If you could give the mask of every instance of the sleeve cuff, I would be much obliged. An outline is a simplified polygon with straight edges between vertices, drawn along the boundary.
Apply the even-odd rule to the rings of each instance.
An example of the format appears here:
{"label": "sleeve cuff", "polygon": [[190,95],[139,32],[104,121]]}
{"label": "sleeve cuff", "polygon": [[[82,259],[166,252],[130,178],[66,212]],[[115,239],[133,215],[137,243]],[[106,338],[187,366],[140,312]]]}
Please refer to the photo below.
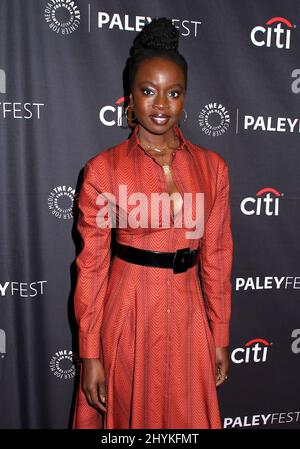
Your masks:
{"label": "sleeve cuff", "polygon": [[217,347],[225,347],[229,346],[229,323],[218,323],[210,322],[210,327],[214,340],[216,348]]}
{"label": "sleeve cuff", "polygon": [[100,334],[98,333],[83,333],[79,332],[79,357],[82,358],[100,358]]}

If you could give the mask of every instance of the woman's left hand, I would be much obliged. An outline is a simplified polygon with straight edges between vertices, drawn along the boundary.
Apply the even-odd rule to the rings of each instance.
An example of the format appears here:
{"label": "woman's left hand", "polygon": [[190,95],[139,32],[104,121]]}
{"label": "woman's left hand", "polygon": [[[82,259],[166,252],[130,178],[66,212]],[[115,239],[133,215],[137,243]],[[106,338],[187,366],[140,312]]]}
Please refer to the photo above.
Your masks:
{"label": "woman's left hand", "polygon": [[228,348],[226,347],[217,347],[216,350],[216,387],[217,387],[223,383],[228,377],[229,363],[229,359]]}

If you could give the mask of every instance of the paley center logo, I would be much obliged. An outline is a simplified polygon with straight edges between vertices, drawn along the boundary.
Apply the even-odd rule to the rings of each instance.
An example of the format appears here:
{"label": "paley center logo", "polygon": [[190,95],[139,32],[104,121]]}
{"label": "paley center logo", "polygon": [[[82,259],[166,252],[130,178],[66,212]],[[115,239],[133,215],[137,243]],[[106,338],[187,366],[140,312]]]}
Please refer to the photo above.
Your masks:
{"label": "paley center logo", "polygon": [[50,192],[48,196],[48,207],[52,214],[57,218],[66,220],[67,219],[72,219],[74,214],[77,210],[77,206],[79,195],[72,186],[61,185],[53,188]]}
{"label": "paley center logo", "polygon": [[267,188],[263,188],[258,191],[257,192],[255,197],[247,197],[242,200],[240,206],[241,212],[246,215],[254,215],[279,216],[279,200],[284,194],[279,192],[277,189],[268,187]]}
{"label": "paley center logo", "polygon": [[247,342],[243,347],[239,347],[233,350],[231,354],[231,358],[232,362],[237,364],[246,363],[253,363],[266,362],[269,349],[272,344],[264,339],[259,338],[255,338]]}
{"label": "paley center logo", "polygon": [[285,18],[281,17],[273,17],[266,22],[264,26],[255,26],[252,30],[250,35],[252,43],[256,46],[261,47],[263,46],[268,47],[275,47],[283,49],[290,49],[291,41],[291,31],[294,27],[290,21]]}
{"label": "paley center logo", "polygon": [[[44,103],[34,102],[5,101],[0,102],[0,118],[7,119],[25,119],[27,120],[36,118],[40,120],[41,112],[41,107],[46,105]],[[4,69],[0,69],[0,94],[7,94],[7,78],[6,73]]]}
{"label": "paley center logo", "polygon": [[51,358],[49,365],[51,371],[57,378],[66,380],[71,379],[75,377],[76,371],[80,365],[80,359],[78,355],[71,350],[60,350],[55,353]]}
{"label": "paley center logo", "polygon": [[76,3],[72,0],[48,0],[44,12],[44,16],[45,20],[49,27],[52,31],[58,34],[64,35],[68,35],[72,33],[79,27],[80,21],[80,12]]}
{"label": "paley center logo", "polygon": [[205,134],[209,136],[215,137],[223,135],[228,129],[230,125],[230,115],[226,108],[223,104],[216,102],[211,102],[203,107],[200,112],[198,116],[198,122],[201,131]]}

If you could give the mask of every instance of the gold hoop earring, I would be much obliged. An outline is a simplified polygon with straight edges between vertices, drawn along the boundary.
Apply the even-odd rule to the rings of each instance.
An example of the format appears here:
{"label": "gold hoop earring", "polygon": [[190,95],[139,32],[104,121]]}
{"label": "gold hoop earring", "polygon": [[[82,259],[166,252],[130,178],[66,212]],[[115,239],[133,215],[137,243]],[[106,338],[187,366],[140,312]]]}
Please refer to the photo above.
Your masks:
{"label": "gold hoop earring", "polygon": [[[124,114],[127,120],[127,121],[132,123],[132,122],[136,121],[136,117],[134,111],[134,109],[132,105],[127,105],[127,107],[125,109]],[[128,108],[130,107],[132,108],[132,112],[131,111],[130,116],[128,116]],[[133,118],[133,114],[132,113],[134,113],[134,117]]]}
{"label": "gold hoop earring", "polygon": [[183,109],[185,115],[184,118],[183,122],[186,122],[188,116],[186,111],[187,110]]}

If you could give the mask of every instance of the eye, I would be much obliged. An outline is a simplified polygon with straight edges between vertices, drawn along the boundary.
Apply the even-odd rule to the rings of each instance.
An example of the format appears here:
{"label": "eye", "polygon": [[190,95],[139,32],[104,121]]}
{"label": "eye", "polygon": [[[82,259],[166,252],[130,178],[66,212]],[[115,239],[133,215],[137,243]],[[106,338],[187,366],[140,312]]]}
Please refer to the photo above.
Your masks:
{"label": "eye", "polygon": [[143,90],[142,88],[142,92],[146,94],[147,95],[151,94],[152,93],[154,92],[152,90],[148,88],[144,88]]}
{"label": "eye", "polygon": [[170,92],[170,96],[174,98],[178,97],[180,94],[180,92],[176,90]]}

